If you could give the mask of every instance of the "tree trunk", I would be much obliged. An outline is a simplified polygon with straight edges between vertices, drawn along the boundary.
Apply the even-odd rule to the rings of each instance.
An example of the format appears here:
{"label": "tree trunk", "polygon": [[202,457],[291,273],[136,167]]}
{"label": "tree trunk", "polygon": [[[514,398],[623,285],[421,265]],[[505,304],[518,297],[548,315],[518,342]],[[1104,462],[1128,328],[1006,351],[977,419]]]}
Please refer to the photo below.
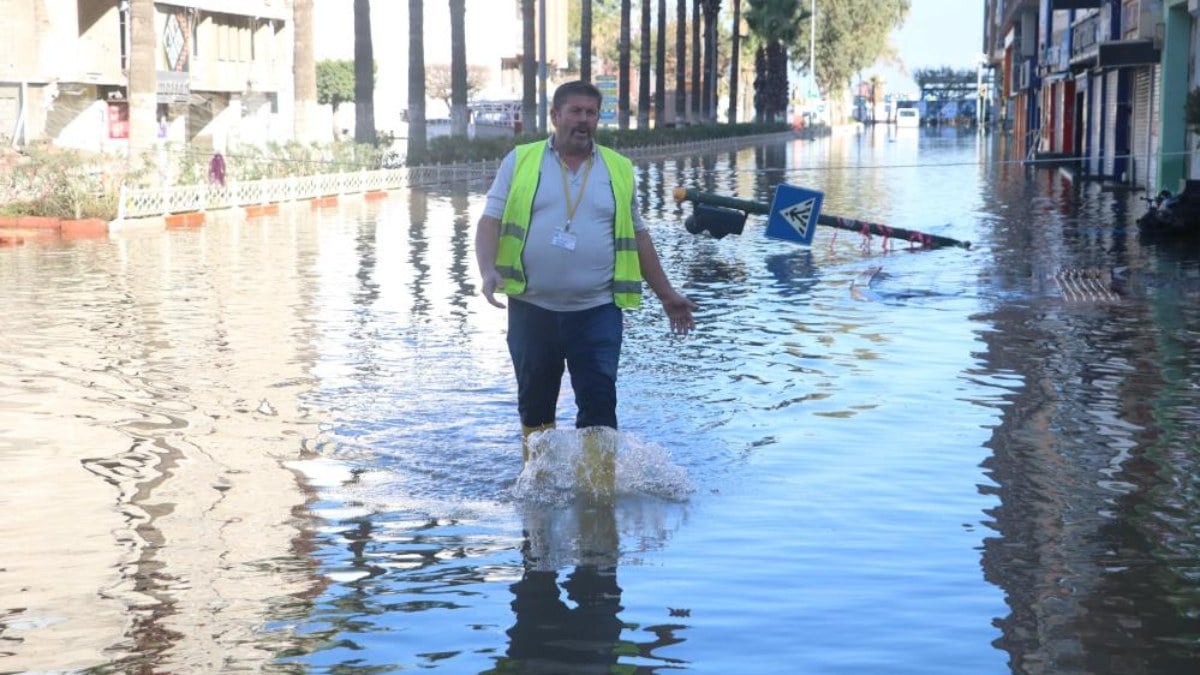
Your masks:
{"label": "tree trunk", "polygon": [[423,36],[423,0],[409,0],[409,60],[408,83],[408,140],[407,161],[410,165],[424,161],[427,153],[425,98],[425,74]]}
{"label": "tree trunk", "polygon": [[705,123],[716,123],[716,101],[717,89],[716,85],[717,51],[716,47],[717,31],[717,23],[720,7],[720,0],[703,0],[704,24],[704,53],[703,88],[702,115]]}
{"label": "tree trunk", "polygon": [[293,136],[298,142],[306,143],[317,140],[318,134],[316,127],[317,97],[314,50],[313,49],[313,0],[295,0],[293,7],[293,40],[294,56],[293,71],[294,103]]}
{"label": "tree trunk", "polygon": [[662,128],[666,122],[665,96],[666,92],[666,77],[665,70],[666,46],[665,37],[667,25],[666,16],[666,0],[658,0],[657,11],[657,22],[655,56],[655,87],[654,102],[655,128]]}
{"label": "tree trunk", "polygon": [[640,50],[639,77],[638,129],[649,129],[651,98],[651,49],[652,45],[651,36],[651,0],[640,0],[641,7]]}
{"label": "tree trunk", "polygon": [[536,42],[536,17],[534,0],[521,0],[522,22],[522,108],[521,117],[522,131],[528,133],[536,133],[537,125],[537,79]]}
{"label": "tree trunk", "polygon": [[580,60],[580,79],[586,82],[591,82],[592,76],[591,70],[593,21],[592,0],[582,0],[581,11],[581,37]]}
{"label": "tree trunk", "polygon": [[675,119],[677,127],[686,124],[687,106],[687,38],[686,23],[687,19],[686,0],[677,0],[676,9],[676,78],[675,105]]}
{"label": "tree trunk", "polygon": [[741,0],[733,0],[733,29],[731,50],[730,71],[729,102],[727,117],[730,124],[737,124],[740,49],[741,11]]}
{"label": "tree trunk", "polygon": [[157,135],[157,77],[155,61],[157,46],[157,35],[154,29],[155,6],[153,0],[132,0],[130,5],[131,47],[129,73],[129,159],[136,160],[138,155],[154,146]]}
{"label": "tree trunk", "polygon": [[766,52],[765,46],[759,46],[755,52],[755,78],[753,83],[754,93],[753,101],[755,112],[755,121],[760,124],[767,121],[766,108],[768,80]]}
{"label": "tree trunk", "polygon": [[450,0],[451,64],[451,100],[450,104],[451,126],[451,136],[466,137],[468,132],[468,94],[465,29],[465,0]]}
{"label": "tree trunk", "polygon": [[375,145],[376,139],[373,98],[374,88],[374,64],[370,12],[370,0],[354,0],[355,88],[356,119],[355,142]]}
{"label": "tree trunk", "polygon": [[692,83],[690,101],[690,123],[700,123],[701,119],[700,113],[701,73],[701,58],[702,54],[700,8],[701,0],[692,0],[692,43],[691,76]]}
{"label": "tree trunk", "polygon": [[766,56],[767,60],[768,84],[768,121],[773,122],[785,119],[788,102],[788,73],[786,48],[779,40],[768,45]]}
{"label": "tree trunk", "polygon": [[619,58],[618,89],[618,127],[623,130],[629,128],[630,110],[630,48],[631,36],[630,23],[631,5],[630,0],[621,0],[620,13]]}

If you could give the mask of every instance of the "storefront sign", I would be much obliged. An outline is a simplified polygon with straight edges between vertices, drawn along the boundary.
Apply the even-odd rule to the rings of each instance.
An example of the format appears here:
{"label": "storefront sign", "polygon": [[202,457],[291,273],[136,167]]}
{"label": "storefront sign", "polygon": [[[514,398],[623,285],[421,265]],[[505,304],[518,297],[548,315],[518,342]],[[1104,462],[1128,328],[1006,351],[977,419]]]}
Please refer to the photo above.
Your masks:
{"label": "storefront sign", "polygon": [[158,71],[157,98],[157,103],[188,103],[190,99],[190,82],[188,73],[168,72]]}
{"label": "storefront sign", "polygon": [[165,60],[169,71],[158,71],[157,103],[186,103],[190,100],[189,60],[191,45],[188,15],[181,10],[167,15],[161,39]]}

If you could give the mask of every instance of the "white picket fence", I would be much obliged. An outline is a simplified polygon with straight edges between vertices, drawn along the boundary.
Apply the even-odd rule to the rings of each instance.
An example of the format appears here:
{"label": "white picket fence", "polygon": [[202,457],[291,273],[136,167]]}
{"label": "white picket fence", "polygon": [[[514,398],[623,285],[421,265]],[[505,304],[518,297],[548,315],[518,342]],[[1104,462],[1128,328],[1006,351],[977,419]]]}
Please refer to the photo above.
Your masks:
{"label": "white picket fence", "polygon": [[245,181],[229,181],[224,186],[214,183],[134,189],[121,187],[117,216],[120,220],[187,212],[204,211],[318,198],[422,186],[434,186],[457,182],[490,180],[498,163],[493,161],[467,164],[370,170]]}
{"label": "white picket fence", "polygon": [[[409,167],[230,182],[223,186],[215,183],[151,188],[121,188],[118,209],[118,220],[241,207],[414,187],[434,187],[463,182],[491,181],[499,162],[492,160],[462,164]],[[622,153],[634,159],[675,156],[742,146],[792,135],[786,132],[767,136],[722,138],[688,143],[623,149]]]}

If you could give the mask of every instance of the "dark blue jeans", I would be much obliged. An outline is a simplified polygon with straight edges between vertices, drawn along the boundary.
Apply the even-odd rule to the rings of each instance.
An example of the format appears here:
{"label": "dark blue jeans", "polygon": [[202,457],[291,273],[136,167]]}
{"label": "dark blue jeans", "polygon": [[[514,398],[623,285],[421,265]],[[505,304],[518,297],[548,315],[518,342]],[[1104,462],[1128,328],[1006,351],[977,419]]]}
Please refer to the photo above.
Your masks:
{"label": "dark blue jeans", "polygon": [[518,384],[518,408],[522,424],[528,428],[555,422],[557,401],[565,365],[569,372],[577,406],[576,427],[607,426],[617,429],[616,408],[616,380],[623,333],[623,318],[621,310],[611,303],[580,311],[564,312],[551,311],[509,297],[507,341]]}

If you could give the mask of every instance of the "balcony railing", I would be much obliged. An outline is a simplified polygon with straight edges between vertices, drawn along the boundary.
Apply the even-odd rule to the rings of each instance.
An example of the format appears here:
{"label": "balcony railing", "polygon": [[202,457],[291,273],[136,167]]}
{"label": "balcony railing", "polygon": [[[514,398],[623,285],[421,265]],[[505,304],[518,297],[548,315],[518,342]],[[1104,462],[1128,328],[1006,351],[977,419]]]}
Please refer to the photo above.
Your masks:
{"label": "balcony railing", "polygon": [[1072,26],[1071,57],[1071,62],[1095,56],[1100,40],[1100,15],[1095,14]]}

